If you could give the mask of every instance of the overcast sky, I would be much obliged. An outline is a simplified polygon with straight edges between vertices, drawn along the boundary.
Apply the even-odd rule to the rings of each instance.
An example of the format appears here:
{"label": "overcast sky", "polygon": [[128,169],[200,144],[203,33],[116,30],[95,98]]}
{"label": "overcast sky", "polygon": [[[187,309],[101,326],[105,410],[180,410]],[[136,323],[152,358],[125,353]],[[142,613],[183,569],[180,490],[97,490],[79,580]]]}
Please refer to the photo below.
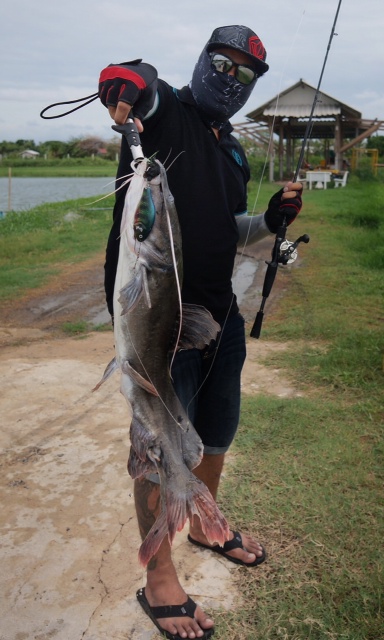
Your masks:
{"label": "overcast sky", "polygon": [[[245,108],[231,119],[233,123],[245,121],[245,115],[296,82],[301,78],[313,86],[317,86],[339,0],[219,0],[146,0],[142,2],[115,0],[67,0],[60,2],[52,0],[13,0],[2,4],[0,30],[0,140],[32,139],[37,143],[49,140],[62,140],[93,135],[109,140],[114,134],[107,111],[98,101],[64,118],[49,121],[39,118],[40,111],[50,103],[81,98],[97,91],[99,73],[106,65],[139,57],[155,66],[161,78],[177,88],[189,83],[196,59],[215,27],[232,24],[245,24],[256,32],[265,45],[270,70],[258,83]],[[383,0],[343,0],[325,71],[321,90],[361,112],[365,119],[384,119],[384,36]]]}

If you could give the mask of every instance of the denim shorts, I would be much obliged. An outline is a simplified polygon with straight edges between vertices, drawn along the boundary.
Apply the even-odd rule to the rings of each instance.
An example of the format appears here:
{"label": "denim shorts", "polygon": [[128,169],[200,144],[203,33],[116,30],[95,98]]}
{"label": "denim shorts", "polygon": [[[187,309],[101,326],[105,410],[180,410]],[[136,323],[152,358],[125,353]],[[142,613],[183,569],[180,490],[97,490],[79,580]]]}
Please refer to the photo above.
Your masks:
{"label": "denim shorts", "polygon": [[228,450],[234,438],[238,426],[240,413],[241,373],[246,354],[244,319],[239,313],[228,318],[217,338],[204,350],[193,349],[180,351],[175,356],[171,372],[175,390],[188,416],[202,440],[205,454],[222,454]]}

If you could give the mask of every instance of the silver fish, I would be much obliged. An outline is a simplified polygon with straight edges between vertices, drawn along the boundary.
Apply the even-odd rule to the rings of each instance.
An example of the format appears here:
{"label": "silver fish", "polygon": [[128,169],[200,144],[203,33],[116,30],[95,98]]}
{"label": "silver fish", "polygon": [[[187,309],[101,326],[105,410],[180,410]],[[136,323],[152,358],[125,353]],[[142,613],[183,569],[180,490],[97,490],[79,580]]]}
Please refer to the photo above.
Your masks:
{"label": "silver fish", "polygon": [[200,463],[203,452],[202,443],[174,391],[170,374],[172,339],[178,349],[202,348],[216,337],[220,327],[205,308],[180,303],[180,287],[182,279],[182,252],[180,228],[173,197],[169,189],[165,169],[157,160],[144,159],[137,165],[126,196],[121,225],[119,257],[114,294],[114,325],[116,358],[108,365],[101,381],[95,389],[118,367],[121,372],[121,391],[132,410],[130,433],[131,445],[128,463],[128,471],[133,479],[158,471],[161,488],[161,512],[139,549],[139,560],[145,567],[167,534],[171,545],[177,531],[182,529],[187,519],[199,515],[205,535],[210,543],[223,545],[229,537],[229,527],[207,488],[191,471]]}

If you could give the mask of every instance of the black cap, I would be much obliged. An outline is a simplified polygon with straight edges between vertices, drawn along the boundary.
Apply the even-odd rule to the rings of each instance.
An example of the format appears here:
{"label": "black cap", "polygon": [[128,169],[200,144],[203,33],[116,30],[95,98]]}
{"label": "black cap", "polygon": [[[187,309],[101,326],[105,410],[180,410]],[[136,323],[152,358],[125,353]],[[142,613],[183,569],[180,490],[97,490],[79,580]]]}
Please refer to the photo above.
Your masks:
{"label": "black cap", "polygon": [[209,52],[219,47],[231,48],[242,52],[249,56],[255,63],[255,67],[258,71],[259,75],[266,73],[269,69],[269,65],[265,63],[266,55],[266,51],[263,44],[260,39],[252,30],[247,27],[239,25],[218,27],[214,30],[206,46],[206,50]]}

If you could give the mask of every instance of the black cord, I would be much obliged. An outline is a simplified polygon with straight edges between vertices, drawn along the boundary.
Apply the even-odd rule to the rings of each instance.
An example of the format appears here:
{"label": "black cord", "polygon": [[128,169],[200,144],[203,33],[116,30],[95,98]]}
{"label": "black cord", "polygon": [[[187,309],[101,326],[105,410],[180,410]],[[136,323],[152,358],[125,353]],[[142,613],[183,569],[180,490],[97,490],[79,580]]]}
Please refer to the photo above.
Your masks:
{"label": "black cord", "polygon": [[[98,98],[98,93],[95,93],[88,96],[78,99],[69,101],[65,101],[54,103],[44,108],[40,113],[40,117],[44,119],[53,119],[62,117],[67,115],[89,104]],[[54,107],[64,105],[77,103],[82,102],[84,103],[70,110],[60,114],[51,116],[44,116],[45,112]]]}

